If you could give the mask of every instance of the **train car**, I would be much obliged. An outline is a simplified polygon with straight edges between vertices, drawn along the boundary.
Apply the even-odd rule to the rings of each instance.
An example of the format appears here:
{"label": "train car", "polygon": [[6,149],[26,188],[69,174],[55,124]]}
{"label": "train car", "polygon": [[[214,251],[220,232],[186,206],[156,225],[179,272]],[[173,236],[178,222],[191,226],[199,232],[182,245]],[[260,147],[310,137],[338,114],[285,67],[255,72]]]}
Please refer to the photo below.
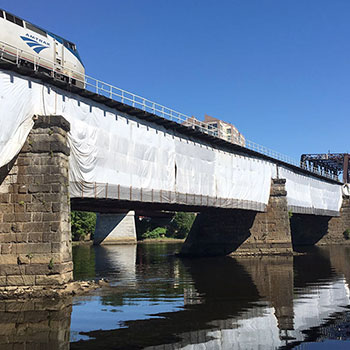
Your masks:
{"label": "train car", "polygon": [[20,66],[26,66],[36,71],[40,71],[48,74],[54,78],[84,88],[85,69],[75,44],[61,37],[39,27],[12,14],[4,10],[0,9],[0,60],[14,63]]}

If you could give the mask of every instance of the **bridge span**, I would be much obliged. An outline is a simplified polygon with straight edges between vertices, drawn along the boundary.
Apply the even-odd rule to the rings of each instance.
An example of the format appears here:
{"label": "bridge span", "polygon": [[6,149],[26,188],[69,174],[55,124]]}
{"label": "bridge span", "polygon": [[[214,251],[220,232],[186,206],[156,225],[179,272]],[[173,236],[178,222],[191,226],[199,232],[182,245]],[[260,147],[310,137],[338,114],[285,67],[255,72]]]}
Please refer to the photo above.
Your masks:
{"label": "bridge span", "polygon": [[139,117],[80,96],[14,73],[2,71],[0,76],[2,97],[1,113],[5,124],[1,141],[3,148],[0,157],[0,166],[9,163],[19,151],[34,124],[33,115],[61,115],[70,123],[71,127],[68,139],[71,154],[69,163],[70,195],[72,199],[116,199],[120,201],[128,201],[188,206],[229,208],[265,211],[270,193],[271,179],[277,178],[286,179],[288,209],[295,213],[337,216],[341,205],[341,184],[333,179],[317,175],[306,170],[243,147],[191,129],[159,117],[142,118],[142,110]]}
{"label": "bridge span", "polygon": [[[0,117],[2,128],[0,135],[0,180],[1,204],[0,223],[1,247],[0,264],[6,265],[9,272],[15,271],[17,275],[7,274],[0,284],[43,284],[51,281],[63,283],[71,278],[71,261],[69,215],[70,209],[68,195],[74,209],[88,209],[107,214],[122,210],[146,209],[153,210],[184,210],[200,212],[183,249],[183,255],[223,255],[236,251],[240,253],[292,253],[292,243],[345,242],[343,232],[350,226],[349,199],[343,197],[341,183],[337,180],[308,170],[245,147],[233,144],[148,112],[78,88],[73,92],[12,71],[0,70]],[[54,260],[58,262],[57,269],[47,271],[47,267]],[[22,264],[28,277],[24,281]],[[114,223],[123,221],[118,216]]]}

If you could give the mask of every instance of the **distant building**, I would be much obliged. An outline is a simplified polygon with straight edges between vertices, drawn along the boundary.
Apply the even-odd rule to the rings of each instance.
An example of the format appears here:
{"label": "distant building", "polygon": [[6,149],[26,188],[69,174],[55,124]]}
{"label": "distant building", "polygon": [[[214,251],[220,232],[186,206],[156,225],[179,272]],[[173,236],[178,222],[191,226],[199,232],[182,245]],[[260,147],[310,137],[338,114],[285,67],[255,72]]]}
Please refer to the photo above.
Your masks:
{"label": "distant building", "polygon": [[192,127],[201,131],[220,138],[232,143],[240,145],[245,147],[245,138],[238,130],[234,125],[223,121],[217,118],[212,117],[205,114],[204,121],[200,121],[193,116],[187,119],[183,124],[184,125]]}

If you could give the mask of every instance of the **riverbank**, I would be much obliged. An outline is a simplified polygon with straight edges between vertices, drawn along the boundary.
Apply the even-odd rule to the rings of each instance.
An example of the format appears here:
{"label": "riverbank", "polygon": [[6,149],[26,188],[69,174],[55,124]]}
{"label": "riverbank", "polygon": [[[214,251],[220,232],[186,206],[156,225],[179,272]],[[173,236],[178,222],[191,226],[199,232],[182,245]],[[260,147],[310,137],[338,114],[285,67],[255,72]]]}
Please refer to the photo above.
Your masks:
{"label": "riverbank", "polygon": [[137,244],[141,244],[158,243],[182,243],[186,240],[184,239],[180,239],[164,237],[162,238],[148,238],[143,240],[137,241]]}
{"label": "riverbank", "polygon": [[24,286],[16,287],[18,286],[0,287],[0,300],[10,300],[25,299],[27,300],[41,298],[50,298],[48,299],[64,298],[69,296],[73,296],[82,295],[90,292],[95,290],[109,285],[108,281],[104,279],[96,280],[84,281],[76,281],[70,282],[66,284],[60,285],[36,286]]}
{"label": "riverbank", "polygon": [[90,245],[93,245],[93,240],[88,240],[84,241],[85,240],[81,241],[72,241],[72,246]]}
{"label": "riverbank", "polygon": [[[157,243],[182,243],[186,240],[184,239],[179,239],[173,238],[163,237],[161,238],[149,238],[137,241],[136,244],[140,244]],[[86,246],[93,245],[93,240],[88,240],[90,241],[72,241],[72,246]]]}

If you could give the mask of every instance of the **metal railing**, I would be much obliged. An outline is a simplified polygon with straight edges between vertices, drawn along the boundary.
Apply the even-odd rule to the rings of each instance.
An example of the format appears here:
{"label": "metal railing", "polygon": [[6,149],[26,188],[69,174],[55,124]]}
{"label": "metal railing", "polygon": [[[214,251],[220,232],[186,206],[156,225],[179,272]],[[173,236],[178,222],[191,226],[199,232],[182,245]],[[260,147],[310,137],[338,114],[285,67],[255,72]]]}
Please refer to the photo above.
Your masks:
{"label": "metal railing", "polygon": [[[41,57],[34,53],[15,47],[4,42],[0,41],[0,60],[2,60],[17,65],[21,65],[22,61],[29,62],[34,70],[44,69],[49,70],[52,77],[65,77],[68,83],[73,83],[72,79],[74,79],[76,85],[84,88],[92,92],[153,114],[181,124],[199,131],[222,139],[227,140],[221,130],[212,126],[209,126],[198,120],[182,113],[133,93],[104,82],[72,69],[67,69],[62,65]],[[246,139],[240,135],[239,139],[230,143],[234,143],[272,158],[298,167],[307,170],[311,172],[334,180],[338,180],[338,176],[321,168],[315,168],[306,163],[301,165],[300,162],[288,156]]]}

